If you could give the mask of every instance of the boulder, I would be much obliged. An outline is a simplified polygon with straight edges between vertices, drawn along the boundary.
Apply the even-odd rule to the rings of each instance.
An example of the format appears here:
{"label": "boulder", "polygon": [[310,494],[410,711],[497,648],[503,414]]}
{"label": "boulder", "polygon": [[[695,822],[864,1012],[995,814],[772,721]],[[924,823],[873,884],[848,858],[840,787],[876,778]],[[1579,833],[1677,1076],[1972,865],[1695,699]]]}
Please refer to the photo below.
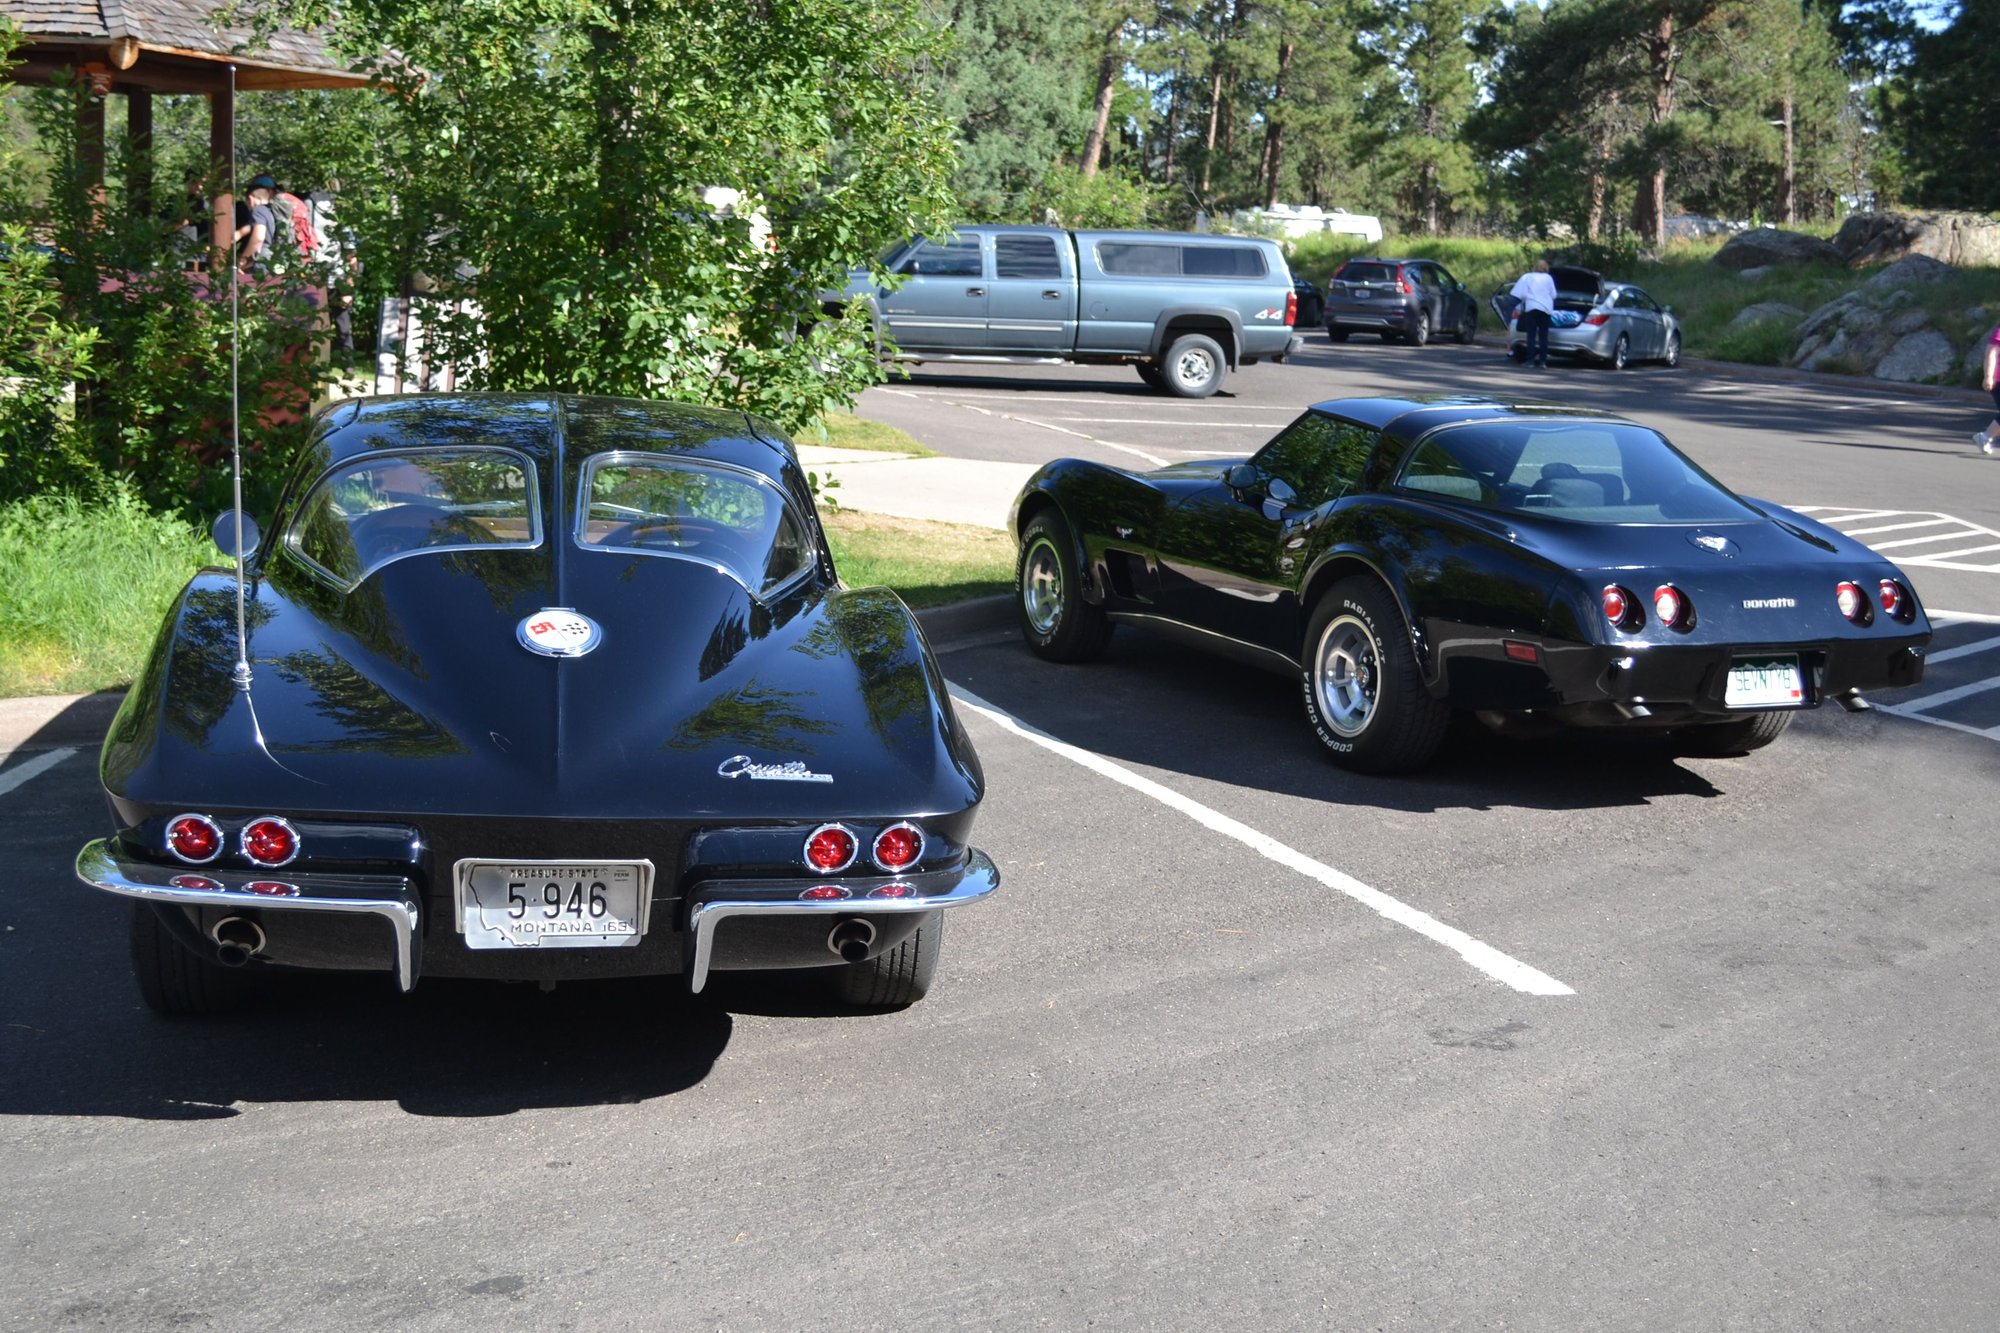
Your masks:
{"label": "boulder", "polygon": [[1844,262],[1853,267],[1892,262],[1910,255],[1920,255],[1952,265],[2000,265],[2000,222],[1978,213],[1951,213],[1907,214],[1887,212],[1866,212],[1849,215],[1831,243]]}
{"label": "boulder", "polygon": [[1766,227],[1761,227],[1735,235],[1715,254],[1714,261],[1727,268],[1739,270],[1760,266],[1819,263],[1838,264],[1843,262],[1840,253],[1825,240],[1801,233]]}
{"label": "boulder", "polygon": [[1879,323],[1879,317],[1869,308],[1862,292],[1854,289],[1820,307],[1804,318],[1796,332],[1801,341],[1840,325],[1850,312],[1862,312]]}
{"label": "boulder", "polygon": [[1897,336],[1907,335],[1927,326],[1930,322],[1928,313],[1920,308],[1901,311],[1889,319],[1884,328],[1887,333]]}
{"label": "boulder", "polygon": [[1776,320],[1797,321],[1803,318],[1805,312],[1798,307],[1779,302],[1768,302],[1754,304],[1743,308],[1730,322],[1726,329],[1732,330],[1763,322]]}
{"label": "boulder", "polygon": [[1958,358],[1951,341],[1937,330],[1925,328],[1900,338],[1875,366],[1873,371],[1874,377],[1901,382],[1927,382],[1942,379],[1949,374]]}
{"label": "boulder", "polygon": [[1919,254],[1910,254],[1892,263],[1866,280],[1866,286],[1905,287],[1912,283],[1934,283],[1946,281],[1956,275],[1956,269],[1950,264]]}

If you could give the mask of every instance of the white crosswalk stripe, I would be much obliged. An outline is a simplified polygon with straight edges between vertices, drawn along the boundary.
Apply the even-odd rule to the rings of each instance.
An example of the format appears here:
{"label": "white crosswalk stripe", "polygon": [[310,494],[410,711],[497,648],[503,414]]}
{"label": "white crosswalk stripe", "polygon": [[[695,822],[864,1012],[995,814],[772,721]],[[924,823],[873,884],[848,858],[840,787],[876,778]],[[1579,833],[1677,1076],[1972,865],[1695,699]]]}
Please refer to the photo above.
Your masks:
{"label": "white crosswalk stripe", "polygon": [[[1906,535],[1890,541],[1872,541],[1867,544],[1902,565],[1976,572],[2000,572],[2000,532],[1950,515],[1932,511],[1891,511],[1823,506],[1790,506],[1854,537],[1864,538],[1870,535],[1936,529],[1919,535]],[[1874,520],[1898,520],[1877,524]]]}

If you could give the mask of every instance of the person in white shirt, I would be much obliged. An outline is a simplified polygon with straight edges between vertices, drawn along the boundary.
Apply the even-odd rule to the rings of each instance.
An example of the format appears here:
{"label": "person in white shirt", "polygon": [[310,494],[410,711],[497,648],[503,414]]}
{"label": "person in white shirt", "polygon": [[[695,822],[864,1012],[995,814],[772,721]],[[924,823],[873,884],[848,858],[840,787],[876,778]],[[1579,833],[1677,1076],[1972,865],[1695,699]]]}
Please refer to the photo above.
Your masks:
{"label": "person in white shirt", "polygon": [[1520,276],[1510,292],[1520,303],[1516,326],[1526,335],[1526,363],[1537,368],[1546,368],[1548,363],[1548,336],[1555,307],[1556,288],[1546,260],[1536,260],[1532,270]]}

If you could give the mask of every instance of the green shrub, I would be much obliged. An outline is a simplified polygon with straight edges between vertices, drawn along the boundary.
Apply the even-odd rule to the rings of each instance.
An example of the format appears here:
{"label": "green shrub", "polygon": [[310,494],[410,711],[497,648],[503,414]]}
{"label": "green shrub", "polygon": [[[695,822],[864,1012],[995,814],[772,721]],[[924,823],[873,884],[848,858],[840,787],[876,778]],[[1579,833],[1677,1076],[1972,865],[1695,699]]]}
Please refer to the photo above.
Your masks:
{"label": "green shrub", "polygon": [[1762,320],[1725,332],[1710,345],[1707,354],[1718,359],[1749,364],[1774,366],[1784,364],[1791,347],[1795,325],[1792,321],[1780,318]]}
{"label": "green shrub", "polygon": [[113,484],[96,503],[68,495],[45,495],[0,505],[0,627],[0,696],[81,693],[128,684],[142,663],[168,608],[193,572],[221,558],[205,534],[182,519],[152,513],[131,487]]}

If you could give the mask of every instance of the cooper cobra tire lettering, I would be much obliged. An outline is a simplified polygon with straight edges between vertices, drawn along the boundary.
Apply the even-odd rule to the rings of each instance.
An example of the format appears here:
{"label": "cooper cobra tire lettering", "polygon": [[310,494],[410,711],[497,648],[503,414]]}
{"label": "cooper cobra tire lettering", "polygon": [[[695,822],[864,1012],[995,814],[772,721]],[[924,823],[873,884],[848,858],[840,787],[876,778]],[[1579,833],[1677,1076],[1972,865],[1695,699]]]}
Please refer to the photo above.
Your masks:
{"label": "cooper cobra tire lettering", "polygon": [[1308,719],[1316,737],[1334,762],[1357,771],[1382,774],[1410,771],[1428,762],[1441,743],[1451,710],[1426,691],[1406,627],[1388,588],[1371,576],[1345,579],[1318,602],[1309,617],[1301,656],[1304,700]]}

